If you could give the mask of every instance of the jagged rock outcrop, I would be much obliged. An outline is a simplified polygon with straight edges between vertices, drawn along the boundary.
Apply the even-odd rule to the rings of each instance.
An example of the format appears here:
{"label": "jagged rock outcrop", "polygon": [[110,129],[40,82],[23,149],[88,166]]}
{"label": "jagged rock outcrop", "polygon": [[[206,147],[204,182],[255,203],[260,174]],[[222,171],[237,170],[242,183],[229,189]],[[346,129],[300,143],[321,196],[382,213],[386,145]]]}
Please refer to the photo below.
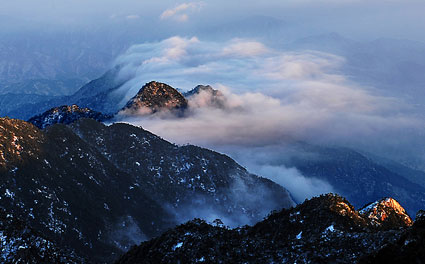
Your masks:
{"label": "jagged rock outcrop", "polygon": [[133,248],[116,262],[120,264],[131,263],[196,263],[200,262],[213,263],[355,263],[359,258],[377,250],[387,243],[395,242],[400,236],[400,228],[408,227],[401,221],[395,222],[390,226],[383,227],[375,225],[369,218],[363,216],[345,199],[337,195],[328,194],[308,200],[294,208],[288,209],[273,213],[264,220],[251,227],[250,226],[234,229],[229,229],[220,225],[218,221],[212,225],[198,219],[179,226],[150,241]]}
{"label": "jagged rock outcrop", "polygon": [[91,118],[101,122],[106,120],[112,118],[112,115],[108,115],[100,113],[101,112],[94,111],[88,108],[81,108],[74,104],[70,106],[66,105],[58,107],[55,107],[39,115],[37,115],[29,119],[28,121],[36,126],[41,129],[43,129],[54,124],[60,123],[65,124],[70,124],[81,118]]}
{"label": "jagged rock outcrop", "polygon": [[359,211],[362,216],[370,219],[371,223],[375,225],[380,226],[383,228],[390,228],[396,225],[407,226],[411,226],[413,223],[410,217],[405,210],[395,199],[391,198],[385,198],[370,204],[366,206]]}
{"label": "jagged rock outcrop", "polygon": [[121,111],[123,113],[132,115],[133,114],[147,114],[154,113],[160,111],[166,110],[171,111],[181,111],[187,108],[187,101],[185,97],[179,92],[177,90],[166,84],[153,81],[144,85],[139,91],[126,105]]}

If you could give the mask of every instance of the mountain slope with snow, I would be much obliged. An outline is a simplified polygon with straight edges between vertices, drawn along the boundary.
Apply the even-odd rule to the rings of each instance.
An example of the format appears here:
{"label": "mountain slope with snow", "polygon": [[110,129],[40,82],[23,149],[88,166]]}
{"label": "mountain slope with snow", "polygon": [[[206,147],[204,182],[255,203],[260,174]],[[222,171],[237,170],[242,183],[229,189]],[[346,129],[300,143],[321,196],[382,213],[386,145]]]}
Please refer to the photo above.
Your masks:
{"label": "mountain slope with snow", "polygon": [[[336,195],[328,194],[308,200],[294,208],[284,210],[270,214],[267,218],[253,226],[234,229],[229,229],[217,221],[211,225],[199,219],[193,220],[168,231],[162,235],[133,248],[116,262],[121,264],[130,263],[198,263],[202,262],[227,263],[354,263],[362,257],[380,249],[383,245],[396,241],[406,229],[410,227],[412,223],[407,221],[392,223],[384,227],[374,225],[369,218],[363,216],[345,199]],[[387,211],[390,215],[394,208],[390,206]]]}
{"label": "mountain slope with snow", "polygon": [[27,222],[30,226],[49,237],[55,244],[68,246],[78,254],[95,262],[108,262],[134,244],[157,235],[174,225],[193,217],[222,218],[234,225],[256,222],[271,210],[290,207],[294,204],[289,194],[285,189],[269,180],[251,174],[227,156],[194,146],[176,146],[140,128],[125,124],[115,124],[109,127],[91,119],[80,119],[70,127],[63,124],[55,124],[42,131],[31,124],[20,120],[1,118],[0,123],[0,206],[15,216]]}

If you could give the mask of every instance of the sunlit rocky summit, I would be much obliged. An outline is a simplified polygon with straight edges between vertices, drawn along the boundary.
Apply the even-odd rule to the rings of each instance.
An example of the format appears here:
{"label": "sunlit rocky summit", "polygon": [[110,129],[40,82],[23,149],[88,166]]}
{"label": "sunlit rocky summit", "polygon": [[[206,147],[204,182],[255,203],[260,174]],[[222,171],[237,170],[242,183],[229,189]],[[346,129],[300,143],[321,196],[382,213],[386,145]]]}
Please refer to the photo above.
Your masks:
{"label": "sunlit rocky summit", "polygon": [[126,114],[138,114],[140,115],[145,114],[154,113],[161,110],[178,111],[182,111],[187,108],[188,105],[187,100],[180,92],[168,85],[163,83],[152,81],[143,86],[139,91],[126,105],[121,111]]}
{"label": "sunlit rocky summit", "polygon": [[410,226],[413,223],[410,217],[405,210],[395,199],[391,198],[385,198],[370,204],[358,211],[364,217],[368,218],[371,222],[371,224],[385,228],[385,226],[402,225]]}

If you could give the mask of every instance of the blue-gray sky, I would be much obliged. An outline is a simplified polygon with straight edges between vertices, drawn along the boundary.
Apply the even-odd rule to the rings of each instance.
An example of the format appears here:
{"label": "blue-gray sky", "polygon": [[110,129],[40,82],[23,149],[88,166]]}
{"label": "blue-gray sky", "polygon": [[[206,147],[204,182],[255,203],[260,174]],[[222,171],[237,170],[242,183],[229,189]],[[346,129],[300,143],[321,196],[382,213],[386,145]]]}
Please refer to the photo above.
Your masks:
{"label": "blue-gray sky", "polygon": [[[65,30],[75,27],[101,27],[126,21],[150,26],[171,23],[178,29],[187,27],[200,28],[210,24],[216,24],[241,18],[259,15],[272,16],[283,20],[300,33],[308,35],[317,32],[331,32],[335,31],[346,36],[357,39],[384,37],[406,38],[414,40],[425,40],[424,31],[425,19],[423,15],[425,8],[425,2],[414,0],[392,0],[382,1],[374,0],[370,1],[362,0],[295,0],[279,1],[275,0],[261,1],[225,1],[221,0],[187,1],[172,1],[168,0],[156,1],[130,0],[117,1],[107,0],[93,0],[89,1],[77,0],[40,0],[36,1],[26,0],[2,0],[0,4],[0,15],[3,21],[10,23],[1,23],[0,30],[18,30],[23,28],[42,29],[46,28]],[[156,29],[144,27],[145,32]]]}

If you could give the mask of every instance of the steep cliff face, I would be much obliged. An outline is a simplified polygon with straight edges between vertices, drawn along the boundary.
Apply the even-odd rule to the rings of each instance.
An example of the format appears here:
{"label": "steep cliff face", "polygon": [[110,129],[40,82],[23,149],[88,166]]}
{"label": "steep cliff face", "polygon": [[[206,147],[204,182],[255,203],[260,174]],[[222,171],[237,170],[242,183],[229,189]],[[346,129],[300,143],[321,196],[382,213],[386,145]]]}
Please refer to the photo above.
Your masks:
{"label": "steep cliff face", "polygon": [[[401,228],[406,228],[410,225],[403,222],[405,216],[399,215],[400,221],[391,223],[385,227],[379,226],[372,222],[370,218],[362,216],[346,199],[336,195],[328,194],[308,200],[294,208],[288,209],[273,213],[264,220],[251,227],[229,229],[221,225],[220,221],[210,224],[198,219],[189,222],[165,233],[159,237],[133,248],[119,259],[116,263],[174,263],[178,262],[185,263],[211,262],[218,263],[355,263],[359,258],[377,250],[387,243],[395,242],[401,235]],[[388,207],[384,211],[391,213],[392,208]]]}
{"label": "steep cliff face", "polygon": [[126,105],[121,111],[126,114],[148,114],[153,113],[164,110],[173,111],[183,110],[187,108],[187,101],[185,97],[179,92],[177,90],[166,84],[153,81],[143,86],[139,91]]}

